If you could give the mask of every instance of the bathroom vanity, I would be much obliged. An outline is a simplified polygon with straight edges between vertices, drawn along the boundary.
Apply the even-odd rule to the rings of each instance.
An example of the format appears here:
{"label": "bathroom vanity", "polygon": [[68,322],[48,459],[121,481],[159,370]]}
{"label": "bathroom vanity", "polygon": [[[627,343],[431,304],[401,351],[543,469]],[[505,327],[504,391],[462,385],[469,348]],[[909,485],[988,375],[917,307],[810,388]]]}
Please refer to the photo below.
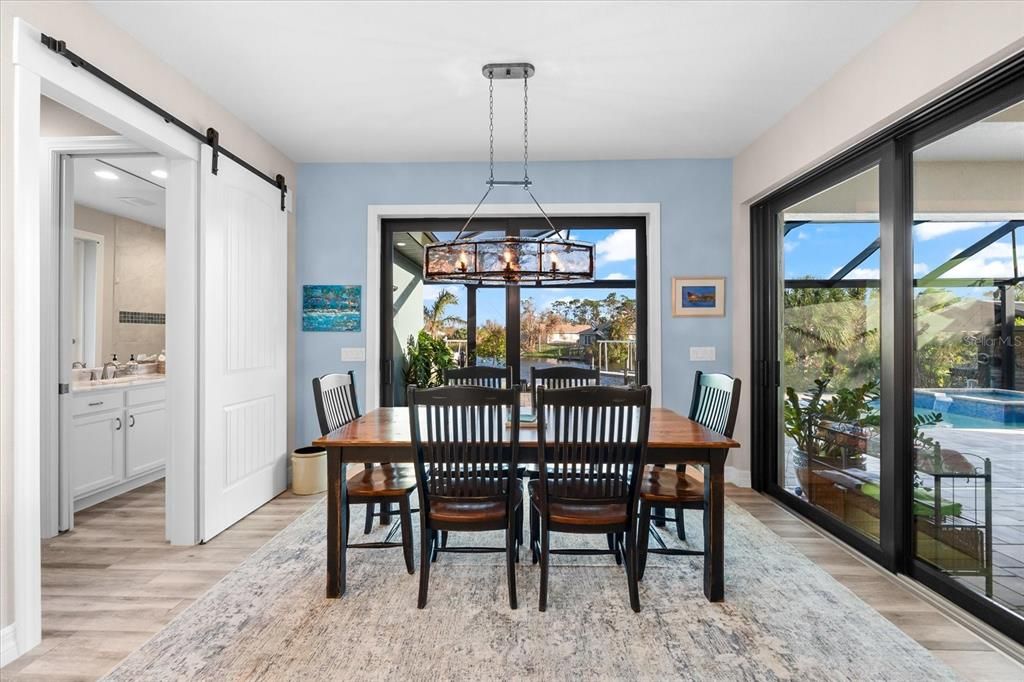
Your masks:
{"label": "bathroom vanity", "polygon": [[166,386],[162,374],[95,381],[72,383],[67,439],[69,446],[67,456],[70,472],[70,490],[76,512],[163,477],[167,455]]}

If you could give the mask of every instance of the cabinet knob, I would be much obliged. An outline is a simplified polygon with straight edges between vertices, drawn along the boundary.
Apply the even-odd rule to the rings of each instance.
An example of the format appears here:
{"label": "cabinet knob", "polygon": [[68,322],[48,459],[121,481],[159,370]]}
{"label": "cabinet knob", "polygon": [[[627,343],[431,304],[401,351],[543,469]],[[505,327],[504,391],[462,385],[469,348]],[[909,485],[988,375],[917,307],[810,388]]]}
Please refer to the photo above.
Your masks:
{"label": "cabinet knob", "polygon": [[115,419],[117,423],[115,430],[120,431],[122,427],[122,421],[120,417],[116,417]]}
{"label": "cabinet knob", "polygon": [[135,426],[135,419],[134,415],[129,415],[129,423],[128,425],[130,428]]}

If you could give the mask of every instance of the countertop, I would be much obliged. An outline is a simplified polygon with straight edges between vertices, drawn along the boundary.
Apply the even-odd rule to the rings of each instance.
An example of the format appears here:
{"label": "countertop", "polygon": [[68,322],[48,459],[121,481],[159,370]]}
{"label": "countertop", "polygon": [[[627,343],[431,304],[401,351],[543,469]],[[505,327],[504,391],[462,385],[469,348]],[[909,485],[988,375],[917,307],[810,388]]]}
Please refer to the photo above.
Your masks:
{"label": "countertop", "polygon": [[70,385],[70,393],[82,393],[106,390],[155,385],[164,383],[167,375],[161,374],[150,374],[148,375],[128,376],[110,379],[82,382],[75,382]]}

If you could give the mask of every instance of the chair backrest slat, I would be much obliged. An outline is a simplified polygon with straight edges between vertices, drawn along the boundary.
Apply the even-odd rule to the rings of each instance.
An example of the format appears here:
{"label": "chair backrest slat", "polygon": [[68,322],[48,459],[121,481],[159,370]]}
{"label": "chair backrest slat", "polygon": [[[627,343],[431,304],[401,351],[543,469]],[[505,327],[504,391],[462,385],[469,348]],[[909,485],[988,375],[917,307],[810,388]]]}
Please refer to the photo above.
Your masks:
{"label": "chair backrest slat", "polygon": [[483,366],[469,366],[471,367],[446,369],[444,373],[444,381],[446,386],[476,386],[505,389],[512,385],[510,368],[506,368]]}
{"label": "chair backrest slat", "polygon": [[557,367],[546,368],[530,367],[530,389],[533,406],[537,406],[537,388],[541,386],[547,389],[559,389],[586,386],[595,386],[600,385],[600,370],[597,368]]}
{"label": "chair backrest slat", "polygon": [[475,386],[451,386],[431,389],[409,388],[408,397],[412,438],[415,451],[415,467],[422,505],[429,507],[431,498],[454,498],[498,499],[508,497],[518,460],[519,386],[504,389]]}
{"label": "chair backrest slat", "polygon": [[694,390],[689,417],[709,429],[728,437],[732,436],[737,416],[741,387],[741,380],[722,373],[706,374],[697,370],[694,381]]}
{"label": "chair backrest slat", "polygon": [[538,451],[545,453],[546,466],[540,466],[541,494],[549,500],[584,500],[595,503],[634,503],[646,454],[650,420],[650,388],[646,386],[629,388],[592,386],[558,389],[548,389],[542,385],[537,388],[538,436]]}
{"label": "chair backrest slat", "polygon": [[313,379],[314,398],[321,434],[325,435],[352,421],[360,416],[355,389],[354,371],[343,374],[335,373]]}

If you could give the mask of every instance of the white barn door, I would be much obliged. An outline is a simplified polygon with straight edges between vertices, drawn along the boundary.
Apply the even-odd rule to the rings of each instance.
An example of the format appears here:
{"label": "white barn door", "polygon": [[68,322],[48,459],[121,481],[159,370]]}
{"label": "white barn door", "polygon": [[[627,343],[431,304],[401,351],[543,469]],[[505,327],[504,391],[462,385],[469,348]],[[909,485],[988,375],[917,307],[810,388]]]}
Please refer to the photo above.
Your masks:
{"label": "white barn door", "polygon": [[287,484],[286,420],[287,340],[287,214],[281,210],[280,190],[221,155],[217,175],[211,173],[212,149],[202,146],[200,241],[201,265],[201,356],[200,360],[201,484],[200,536],[207,541],[284,490]]}

